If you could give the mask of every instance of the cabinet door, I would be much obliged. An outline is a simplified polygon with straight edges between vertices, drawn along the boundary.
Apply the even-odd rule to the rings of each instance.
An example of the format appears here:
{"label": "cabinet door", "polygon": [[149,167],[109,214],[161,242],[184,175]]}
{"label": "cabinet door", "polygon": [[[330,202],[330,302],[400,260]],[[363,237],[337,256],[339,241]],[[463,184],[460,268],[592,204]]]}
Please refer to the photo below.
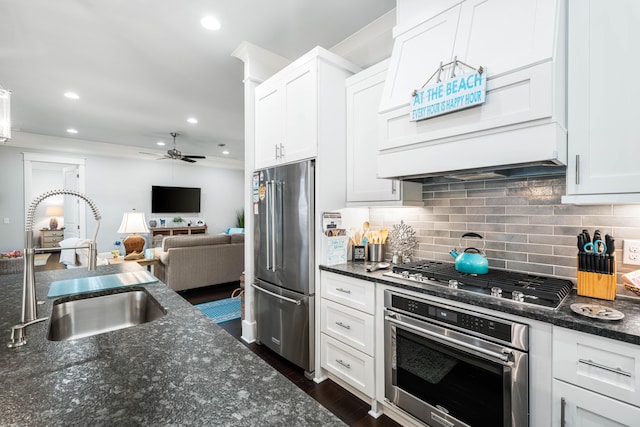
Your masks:
{"label": "cabinet door", "polygon": [[605,427],[637,426],[640,419],[640,408],[635,407],[584,389],[554,379],[553,388],[553,424],[558,426]]}
{"label": "cabinet door", "polygon": [[282,88],[278,86],[278,82],[265,82],[256,89],[255,136],[255,169],[273,166],[279,162],[279,154],[281,149],[280,144],[284,144],[284,118],[285,114],[284,95]]}
{"label": "cabinet door", "polygon": [[317,60],[312,60],[294,70],[287,77],[284,84],[284,119],[285,139],[281,155],[284,162],[292,162],[317,156],[318,120],[318,83]]}
{"label": "cabinet door", "polygon": [[[377,179],[376,159],[378,152],[377,148],[378,134],[378,111],[387,72],[386,66],[363,80],[356,75],[349,79],[347,90],[347,202],[378,201],[392,201],[399,200],[400,193],[397,180]],[[370,74],[370,69],[363,72]]]}
{"label": "cabinet door", "polygon": [[595,194],[640,193],[640,169],[637,162],[640,156],[638,108],[637,103],[640,98],[640,86],[634,83],[640,64],[640,56],[636,55],[636,43],[640,38],[640,2],[633,0],[569,0],[568,66],[568,148],[567,193],[582,195]]}

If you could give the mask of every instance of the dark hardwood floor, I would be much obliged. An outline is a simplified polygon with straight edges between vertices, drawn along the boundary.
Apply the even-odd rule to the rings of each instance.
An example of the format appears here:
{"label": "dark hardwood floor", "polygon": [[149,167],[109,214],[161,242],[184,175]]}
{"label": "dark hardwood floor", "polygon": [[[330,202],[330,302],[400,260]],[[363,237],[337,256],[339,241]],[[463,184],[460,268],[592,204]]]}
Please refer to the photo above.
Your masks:
{"label": "dark hardwood floor", "polygon": [[[388,417],[384,415],[376,419],[368,414],[370,406],[332,381],[326,380],[319,384],[305,378],[303,370],[289,362],[265,347],[253,343],[249,344],[241,339],[241,320],[239,319],[218,324],[225,330],[273,367],[348,425],[361,427],[372,426],[401,426]],[[239,281],[225,285],[217,286],[182,292],[179,294],[192,304],[198,304],[230,297],[235,288],[239,288]]]}

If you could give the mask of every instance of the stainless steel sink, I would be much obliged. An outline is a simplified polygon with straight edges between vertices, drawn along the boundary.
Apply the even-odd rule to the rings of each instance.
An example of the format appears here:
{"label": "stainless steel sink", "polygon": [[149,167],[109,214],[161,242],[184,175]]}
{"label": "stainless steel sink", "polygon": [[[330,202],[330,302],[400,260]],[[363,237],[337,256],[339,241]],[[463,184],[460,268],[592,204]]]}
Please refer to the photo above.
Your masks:
{"label": "stainless steel sink", "polygon": [[65,297],[54,301],[49,326],[47,339],[51,341],[66,341],[100,334],[116,330],[127,328],[149,322],[162,317],[166,314],[166,310],[150,295],[146,289],[138,287],[124,288],[70,297]]}

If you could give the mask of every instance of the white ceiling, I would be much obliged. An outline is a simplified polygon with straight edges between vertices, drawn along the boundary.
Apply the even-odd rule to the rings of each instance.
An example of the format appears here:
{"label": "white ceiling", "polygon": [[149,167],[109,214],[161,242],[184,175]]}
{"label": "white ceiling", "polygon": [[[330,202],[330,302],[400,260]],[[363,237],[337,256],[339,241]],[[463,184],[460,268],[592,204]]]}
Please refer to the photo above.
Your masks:
{"label": "white ceiling", "polygon": [[[0,86],[12,91],[12,127],[14,131],[141,147],[139,151],[158,152],[171,147],[169,132],[178,131],[177,147],[184,153],[223,157],[221,143],[230,151],[229,158],[243,160],[243,63],[230,55],[244,40],[290,59],[297,58],[317,45],[330,48],[395,7],[395,0],[66,0],[0,0]],[[201,27],[200,19],[210,13],[221,21],[222,29],[214,33]],[[75,91],[82,97],[75,101],[62,97],[65,91]],[[192,116],[199,120],[198,125],[187,124],[186,119]],[[79,133],[73,136],[65,132],[67,128],[76,128]],[[168,143],[164,149],[155,145],[159,139]]]}

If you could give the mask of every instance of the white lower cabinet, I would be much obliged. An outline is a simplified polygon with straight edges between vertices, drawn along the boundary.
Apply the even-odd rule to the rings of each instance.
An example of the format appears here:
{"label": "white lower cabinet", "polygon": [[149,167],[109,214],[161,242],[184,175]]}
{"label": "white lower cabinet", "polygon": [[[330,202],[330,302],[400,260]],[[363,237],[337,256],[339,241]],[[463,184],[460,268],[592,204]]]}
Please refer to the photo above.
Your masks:
{"label": "white lower cabinet", "polygon": [[619,427],[623,426],[636,427],[640,424],[640,408],[615,400],[592,391],[581,388],[555,379],[553,385],[554,400],[553,405],[553,426],[570,427],[576,426],[583,427]]}
{"label": "white lower cabinet", "polygon": [[347,384],[370,398],[375,398],[375,360],[374,356],[375,342],[375,283],[333,273],[321,271],[321,311],[320,315],[321,329],[320,353],[321,367]]}
{"label": "white lower cabinet", "polygon": [[563,426],[640,426],[640,346],[554,326],[553,331],[553,413],[554,425],[564,420]]}
{"label": "white lower cabinet", "polygon": [[374,358],[356,350],[340,341],[333,338],[323,333],[321,336],[321,366],[329,371],[356,389],[370,397],[374,397]]}

